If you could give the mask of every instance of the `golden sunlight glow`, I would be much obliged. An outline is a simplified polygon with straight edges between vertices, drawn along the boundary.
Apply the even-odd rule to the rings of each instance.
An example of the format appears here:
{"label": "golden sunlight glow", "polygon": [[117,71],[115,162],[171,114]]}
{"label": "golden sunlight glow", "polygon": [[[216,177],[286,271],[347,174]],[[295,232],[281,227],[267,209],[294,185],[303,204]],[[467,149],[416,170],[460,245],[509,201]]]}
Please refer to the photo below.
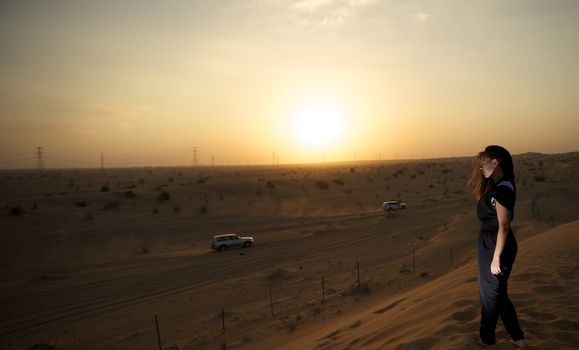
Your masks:
{"label": "golden sunlight glow", "polygon": [[313,103],[304,106],[297,111],[294,117],[294,130],[298,138],[304,145],[317,148],[322,148],[332,143],[341,135],[343,128],[343,117],[341,112],[333,106],[322,103]]}

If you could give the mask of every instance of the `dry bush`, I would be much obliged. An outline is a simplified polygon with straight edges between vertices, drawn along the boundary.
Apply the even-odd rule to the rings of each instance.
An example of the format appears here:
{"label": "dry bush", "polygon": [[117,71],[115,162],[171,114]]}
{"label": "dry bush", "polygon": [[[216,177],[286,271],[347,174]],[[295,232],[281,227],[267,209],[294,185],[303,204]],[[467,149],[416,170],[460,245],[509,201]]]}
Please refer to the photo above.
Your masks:
{"label": "dry bush", "polygon": [[120,203],[119,201],[115,200],[110,200],[104,204],[103,209],[104,210],[109,210],[116,209],[119,207]]}
{"label": "dry bush", "polygon": [[320,189],[324,190],[328,190],[329,188],[329,183],[327,181],[323,180],[319,180],[315,182],[315,186],[319,188]]}
{"label": "dry bush", "polygon": [[157,201],[160,202],[166,201],[170,199],[170,193],[167,191],[162,191],[157,197]]}
{"label": "dry bush", "polygon": [[24,213],[24,209],[19,205],[14,205],[9,207],[9,215],[14,216],[20,216]]}

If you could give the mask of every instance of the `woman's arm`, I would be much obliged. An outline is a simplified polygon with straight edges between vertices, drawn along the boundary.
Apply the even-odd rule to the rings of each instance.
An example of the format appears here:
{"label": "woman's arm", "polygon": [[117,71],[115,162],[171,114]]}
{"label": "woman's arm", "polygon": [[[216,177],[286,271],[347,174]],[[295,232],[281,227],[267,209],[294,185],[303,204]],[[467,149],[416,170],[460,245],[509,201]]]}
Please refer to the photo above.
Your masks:
{"label": "woman's arm", "polygon": [[500,266],[500,257],[506,244],[507,236],[509,228],[510,216],[510,211],[496,200],[496,209],[498,222],[499,226],[498,230],[497,237],[493,259],[491,265],[491,271],[494,275],[498,275],[502,273]]}

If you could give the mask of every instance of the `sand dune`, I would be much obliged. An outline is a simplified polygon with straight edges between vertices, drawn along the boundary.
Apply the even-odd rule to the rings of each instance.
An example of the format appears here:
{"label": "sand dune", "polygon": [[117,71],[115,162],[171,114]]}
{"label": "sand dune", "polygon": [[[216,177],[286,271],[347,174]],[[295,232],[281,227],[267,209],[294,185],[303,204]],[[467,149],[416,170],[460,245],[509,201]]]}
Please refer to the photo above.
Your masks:
{"label": "sand dune", "polygon": [[[279,349],[477,349],[477,334],[479,318],[479,306],[477,296],[476,267],[473,261],[432,282],[388,299],[382,305],[375,305],[352,318],[310,333],[306,332],[293,334],[293,340],[283,344]],[[578,271],[579,267],[579,241],[577,237],[579,230],[579,220],[550,230],[522,242],[514,275],[511,281],[510,294],[517,307],[522,326],[525,330],[529,349],[575,349],[579,347],[579,305],[576,300],[579,295]],[[499,322],[498,341],[492,349],[513,349],[508,337]]]}
{"label": "sand dune", "polygon": [[[157,314],[164,349],[272,349],[287,344],[289,348],[468,348],[476,338],[478,308],[473,261],[478,225],[473,213],[474,203],[465,184],[472,160],[460,159],[264,167],[150,168],[92,170],[0,171],[0,233],[0,310],[0,349],[28,349],[37,344],[58,349],[159,349],[154,318]],[[576,342],[576,291],[571,283],[578,265],[572,252],[578,242],[571,233],[579,216],[579,154],[560,155],[516,155],[518,197],[515,227],[522,250],[512,278],[512,292],[530,343],[541,349],[553,340],[559,349]],[[207,248],[210,236],[227,232],[250,234],[257,240],[254,248],[217,253]],[[382,200],[402,199],[410,205],[407,210],[386,214],[379,208]]]}

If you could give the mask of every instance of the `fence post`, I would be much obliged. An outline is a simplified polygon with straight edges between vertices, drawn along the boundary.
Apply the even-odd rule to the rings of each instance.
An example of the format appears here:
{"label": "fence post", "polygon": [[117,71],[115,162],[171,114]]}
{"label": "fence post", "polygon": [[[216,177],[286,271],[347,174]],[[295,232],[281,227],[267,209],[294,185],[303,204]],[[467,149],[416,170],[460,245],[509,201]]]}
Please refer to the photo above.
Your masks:
{"label": "fence post", "polygon": [[452,268],[453,262],[453,249],[451,246],[450,251],[450,265]]}
{"label": "fence post", "polygon": [[225,325],[225,316],[224,307],[222,306],[221,314],[222,318],[222,330],[224,333],[226,328]]}
{"label": "fence post", "polygon": [[325,292],[324,279],[323,274],[321,278],[322,288],[322,304],[326,303],[325,302]]}
{"label": "fence post", "polygon": [[162,347],[160,333],[158,319],[157,315],[155,313],[155,320],[157,336],[158,340],[159,350],[162,350]]}
{"label": "fence post", "polygon": [[413,276],[416,276],[415,269],[416,262],[415,253],[415,248],[413,245]]}
{"label": "fence post", "polygon": [[272,293],[271,284],[269,284],[269,291],[270,301],[271,315],[274,316],[273,302]]}
{"label": "fence post", "polygon": [[359,260],[357,263],[357,288],[359,291],[360,287],[360,275]]}

